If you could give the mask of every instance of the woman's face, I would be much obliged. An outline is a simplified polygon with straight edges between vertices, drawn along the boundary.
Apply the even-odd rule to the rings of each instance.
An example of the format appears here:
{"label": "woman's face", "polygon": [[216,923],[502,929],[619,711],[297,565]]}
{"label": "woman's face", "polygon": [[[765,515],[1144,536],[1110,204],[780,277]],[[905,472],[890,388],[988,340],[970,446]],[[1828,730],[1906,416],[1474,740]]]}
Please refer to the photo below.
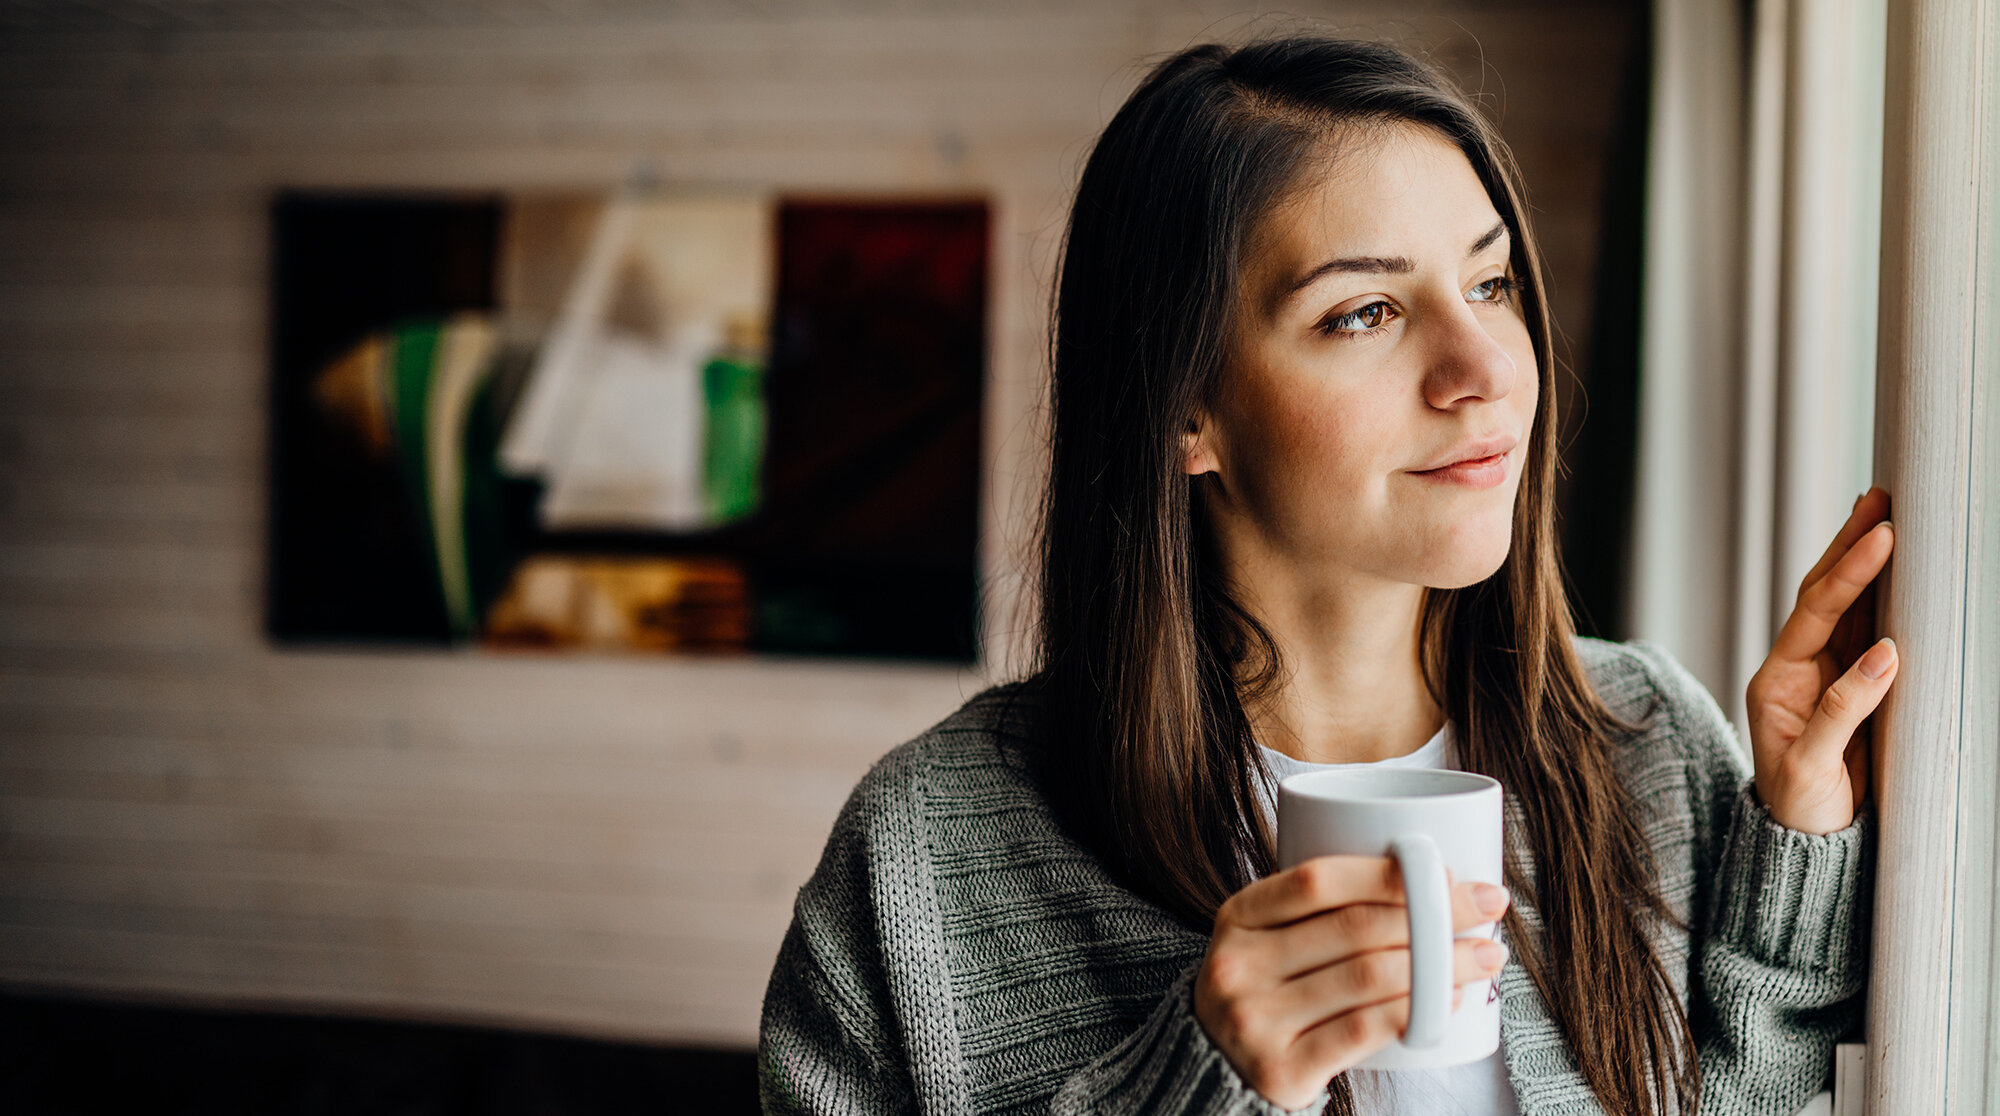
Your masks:
{"label": "woman's face", "polygon": [[[1538,402],[1538,371],[1530,337],[1510,288],[1510,236],[1469,162],[1455,146],[1425,128],[1397,126],[1360,134],[1341,145],[1331,172],[1314,175],[1263,218],[1250,241],[1234,352],[1216,397],[1186,441],[1189,473],[1216,472],[1207,505],[1232,565],[1281,563],[1308,577],[1353,575],[1453,589],[1482,580],[1500,568],[1509,548],[1512,510]],[[1471,457],[1483,462],[1440,469]]]}

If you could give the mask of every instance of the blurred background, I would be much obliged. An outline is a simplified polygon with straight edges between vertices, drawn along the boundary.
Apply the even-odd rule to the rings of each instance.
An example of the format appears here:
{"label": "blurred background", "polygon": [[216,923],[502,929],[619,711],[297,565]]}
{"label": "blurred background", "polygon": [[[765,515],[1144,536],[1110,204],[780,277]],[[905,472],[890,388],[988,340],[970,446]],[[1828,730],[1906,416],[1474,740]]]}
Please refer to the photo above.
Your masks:
{"label": "blurred background", "polygon": [[[1731,704],[1780,585],[1810,564],[1740,525],[1837,522],[1867,477],[1866,410],[1835,416],[1864,435],[1831,465],[1818,442],[1780,439],[1758,393],[1794,400],[1778,347],[1737,316],[1768,260],[1742,246],[1811,240],[1812,227],[1749,223],[1757,190],[1872,181],[1866,118],[1830,178],[1784,145],[1810,42],[1769,5],[1582,0],[1409,0],[1260,6],[1153,0],[798,0],[645,4],[616,0],[6,0],[0,3],[0,1033],[0,1105],[17,1112],[95,1111],[142,1098],[174,1112],[754,1111],[751,1063],[762,991],[791,904],[846,793],[872,760],[1024,662],[1026,550],[1038,480],[1048,287],[1068,198],[1089,143],[1150,63],[1189,43],[1303,28],[1389,40],[1434,58],[1479,98],[1519,157],[1552,277],[1565,434],[1564,541],[1584,632],[1662,639]],[[1858,63],[1822,80],[1880,84],[1875,5],[1829,4]],[[1867,399],[1873,335],[1842,346],[1841,405]],[[1875,297],[1865,274],[1811,311],[1840,320]],[[1866,194],[1819,219],[1845,229]],[[1805,316],[1787,336],[1832,335]]]}

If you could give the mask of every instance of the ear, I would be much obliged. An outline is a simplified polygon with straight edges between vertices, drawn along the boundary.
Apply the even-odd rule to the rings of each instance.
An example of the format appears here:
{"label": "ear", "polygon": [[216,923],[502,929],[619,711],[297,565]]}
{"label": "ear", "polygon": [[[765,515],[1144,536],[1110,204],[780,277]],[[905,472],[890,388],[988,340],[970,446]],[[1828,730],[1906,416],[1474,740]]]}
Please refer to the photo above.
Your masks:
{"label": "ear", "polygon": [[1190,476],[1219,472],[1221,467],[1220,457],[1217,451],[1217,431],[1204,410],[1198,409],[1190,417],[1181,438],[1184,472]]}

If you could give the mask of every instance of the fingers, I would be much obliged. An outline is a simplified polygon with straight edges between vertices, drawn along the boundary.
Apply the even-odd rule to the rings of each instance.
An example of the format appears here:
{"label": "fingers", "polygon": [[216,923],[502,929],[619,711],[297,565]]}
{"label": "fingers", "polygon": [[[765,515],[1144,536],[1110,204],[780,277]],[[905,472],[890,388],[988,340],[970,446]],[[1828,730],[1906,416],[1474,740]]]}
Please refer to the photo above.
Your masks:
{"label": "fingers", "polygon": [[[1334,1073],[1356,1063],[1401,1034],[1407,1025],[1410,983],[1410,956],[1406,949],[1390,949],[1367,954],[1285,984],[1269,1008],[1274,1025],[1299,1032],[1294,1051],[1301,1054],[1346,1032],[1349,1036]],[[1482,939],[1460,940],[1454,943],[1453,980],[1455,987],[1494,977],[1504,965],[1508,952],[1500,943]]]}
{"label": "fingers", "polygon": [[[1887,516],[1889,500],[1885,490],[1872,487],[1855,501],[1849,517],[1832,543],[1802,580],[1795,604],[1804,598],[1807,589],[1821,578],[1873,526]],[[1874,585],[1873,581],[1840,618],[1826,646],[1841,664],[1851,663],[1872,639]]]}
{"label": "fingers", "polygon": [[1826,690],[1794,747],[1810,752],[1817,746],[1832,745],[1842,750],[1863,722],[1879,705],[1893,681],[1901,660],[1893,639],[1880,639]]}
{"label": "fingers", "polygon": [[1803,597],[1805,590],[1821,577],[1875,524],[1887,517],[1889,504],[1887,491],[1877,487],[1872,487],[1856,500],[1849,516],[1830,545],[1802,580],[1799,596]]}
{"label": "fingers", "polygon": [[1872,643],[1874,635],[1875,601],[1879,579],[1870,581],[1837,622],[1826,647],[1839,665],[1849,664]]}
{"label": "fingers", "polygon": [[[1211,1038],[1259,1093],[1285,1107],[1298,1107],[1332,1076],[1370,1054],[1406,1027],[1411,957],[1408,947],[1408,911],[1394,863],[1387,858],[1321,856],[1246,887],[1224,904],[1194,989],[1194,1013]],[[1459,933],[1496,920],[1509,904],[1506,888],[1470,881],[1452,887],[1453,921]],[[1473,937],[1453,942],[1453,984],[1459,986],[1493,976],[1504,965],[1506,949],[1492,939]],[[1299,1054],[1298,1041],[1306,1034],[1316,1035],[1310,1055]],[[1324,1026],[1330,1018],[1351,1017],[1337,1027]]]}
{"label": "fingers", "polygon": [[[1855,758],[1848,749],[1863,721],[1878,708],[1899,671],[1900,658],[1893,640],[1886,638],[1878,641],[1826,689],[1795,743],[1780,760],[1788,782],[1810,787],[1823,783],[1828,794],[1837,788],[1839,774],[1850,769]],[[1813,832],[1830,832],[1845,825],[1833,825],[1841,816],[1840,805],[1853,806],[1851,802],[1833,805],[1824,826],[1802,816],[1797,824],[1785,822],[1793,828]],[[1804,801],[1817,797],[1807,793],[1801,796]]]}
{"label": "fingers", "polygon": [[1467,882],[1453,888],[1454,933],[1462,932],[1474,926],[1497,920],[1511,902],[1511,893],[1504,886],[1481,882]]}
{"label": "fingers", "polygon": [[[1274,970],[1288,978],[1371,951],[1407,946],[1409,939],[1409,909],[1403,904],[1354,903],[1317,914],[1292,924],[1265,931]],[[1511,899],[1506,889],[1492,884],[1467,882],[1452,888],[1453,933],[1457,933],[1497,920]]]}
{"label": "fingers", "polygon": [[1227,900],[1218,912],[1216,920],[1254,929],[1283,925],[1340,906],[1356,903],[1402,904],[1405,900],[1401,878],[1393,860],[1386,857],[1325,856],[1313,858],[1245,887]]}
{"label": "fingers", "polygon": [[1300,1063],[1324,1068],[1329,1078],[1343,1072],[1382,1049],[1406,1030],[1408,1022],[1409,1000],[1405,996],[1389,1002],[1361,1009],[1324,1021],[1300,1036],[1294,1046],[1294,1053]]}
{"label": "fingers", "polygon": [[1886,520],[1867,529],[1824,574],[1803,588],[1799,600],[1773,644],[1771,658],[1807,662],[1826,648],[1839,620],[1885,566],[1893,548],[1893,528]]}
{"label": "fingers", "polygon": [[[1401,876],[1392,859],[1385,857],[1326,856],[1314,858],[1255,882],[1232,896],[1218,912],[1217,920],[1250,929],[1277,927],[1352,904],[1388,904],[1400,910],[1406,901]],[[1461,930],[1492,920],[1505,910],[1511,898],[1506,888],[1494,884],[1469,882],[1453,885],[1454,930]]]}

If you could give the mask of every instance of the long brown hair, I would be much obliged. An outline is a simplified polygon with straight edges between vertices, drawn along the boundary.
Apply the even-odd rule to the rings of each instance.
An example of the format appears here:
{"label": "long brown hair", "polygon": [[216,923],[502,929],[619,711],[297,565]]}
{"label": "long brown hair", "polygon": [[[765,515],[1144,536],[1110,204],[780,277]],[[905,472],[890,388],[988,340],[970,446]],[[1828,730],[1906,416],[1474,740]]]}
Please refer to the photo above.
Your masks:
{"label": "long brown hair", "polygon": [[[1240,47],[1196,46],[1159,64],[1109,123],[1087,160],[1070,216],[1054,307],[1051,470],[1042,523],[1040,642],[1036,682],[1047,717],[1044,779],[1061,818],[1130,886],[1205,934],[1222,900],[1274,867],[1273,839],[1259,802],[1264,771],[1244,711],[1244,698],[1282,677],[1277,645],[1224,584],[1204,537],[1198,485],[1182,472],[1180,434],[1226,373],[1243,251],[1256,221],[1356,125],[1405,122],[1433,129],[1464,152],[1512,234],[1512,268],[1535,351],[1541,388],[1506,561],[1492,577],[1468,587],[1424,593],[1420,662],[1428,688],[1453,722],[1464,766],[1499,778],[1510,794],[1507,879],[1519,898],[1505,919],[1510,943],[1556,1020],[1586,1081],[1610,1112],[1694,1108],[1700,1085],[1691,1031],[1648,928],[1679,922],[1658,891],[1652,858],[1609,754],[1615,736],[1633,731],[1598,700],[1572,644],[1573,627],[1555,544],[1556,372],[1540,258],[1510,151],[1464,95],[1432,67],[1385,45],[1294,36]],[[1334,1082],[1335,1111],[1352,1110],[1344,1077]],[[1535,933],[1522,921],[1525,904],[1542,925]]]}

